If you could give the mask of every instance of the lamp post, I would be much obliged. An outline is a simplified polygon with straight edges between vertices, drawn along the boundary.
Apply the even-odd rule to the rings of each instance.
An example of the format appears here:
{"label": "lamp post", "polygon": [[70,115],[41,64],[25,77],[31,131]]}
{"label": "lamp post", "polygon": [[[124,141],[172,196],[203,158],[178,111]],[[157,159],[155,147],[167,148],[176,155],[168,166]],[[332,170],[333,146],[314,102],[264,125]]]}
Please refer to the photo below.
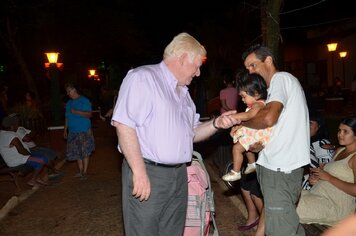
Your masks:
{"label": "lamp post", "polygon": [[337,43],[330,43],[328,44],[327,45],[328,51],[331,52],[331,75],[332,77],[331,79],[333,82],[334,78],[334,52],[336,51],[337,47]]}
{"label": "lamp post", "polygon": [[51,81],[51,117],[52,124],[53,126],[57,126],[61,125],[61,118],[60,120],[62,108],[61,110],[60,95],[60,85],[59,81],[58,70],[62,67],[63,63],[57,63],[59,53],[57,52],[48,52],[50,53],[45,53],[47,57],[49,63],[45,63],[45,67],[48,68],[49,73],[49,77]]}
{"label": "lamp post", "polygon": [[[89,83],[91,90],[92,94],[97,98],[99,98],[100,94],[99,96],[100,87],[99,84],[97,84],[100,80],[100,78],[98,74],[96,69],[90,69],[88,70],[89,74],[88,75]],[[98,107],[99,109],[100,111],[100,107]],[[99,113],[100,115],[100,112]]]}
{"label": "lamp post", "polygon": [[342,68],[343,82],[343,86],[344,88],[346,83],[345,76],[345,59],[347,55],[347,51],[341,51],[343,52],[339,52],[339,55],[342,61]]}

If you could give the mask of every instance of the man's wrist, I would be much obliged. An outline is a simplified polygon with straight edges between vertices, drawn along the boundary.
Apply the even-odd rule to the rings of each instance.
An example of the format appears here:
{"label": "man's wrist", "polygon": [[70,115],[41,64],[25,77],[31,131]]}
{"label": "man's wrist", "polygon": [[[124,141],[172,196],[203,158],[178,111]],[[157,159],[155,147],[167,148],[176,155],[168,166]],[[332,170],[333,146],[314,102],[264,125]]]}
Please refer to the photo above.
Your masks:
{"label": "man's wrist", "polygon": [[219,130],[221,128],[217,127],[216,122],[217,117],[214,117],[212,124],[215,129]]}

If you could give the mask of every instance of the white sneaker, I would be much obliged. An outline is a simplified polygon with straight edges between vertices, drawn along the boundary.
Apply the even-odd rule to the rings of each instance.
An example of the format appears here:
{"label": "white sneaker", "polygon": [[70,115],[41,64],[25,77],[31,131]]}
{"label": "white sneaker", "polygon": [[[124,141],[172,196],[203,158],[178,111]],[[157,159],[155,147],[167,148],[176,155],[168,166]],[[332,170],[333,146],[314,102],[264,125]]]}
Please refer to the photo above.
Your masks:
{"label": "white sneaker", "polygon": [[241,174],[240,170],[239,172],[233,171],[235,170],[230,170],[230,172],[224,175],[222,178],[224,181],[236,181],[240,179],[241,179]]}
{"label": "white sneaker", "polygon": [[255,162],[253,163],[248,163],[246,168],[244,172],[244,174],[248,174],[252,173],[256,171],[256,164]]}

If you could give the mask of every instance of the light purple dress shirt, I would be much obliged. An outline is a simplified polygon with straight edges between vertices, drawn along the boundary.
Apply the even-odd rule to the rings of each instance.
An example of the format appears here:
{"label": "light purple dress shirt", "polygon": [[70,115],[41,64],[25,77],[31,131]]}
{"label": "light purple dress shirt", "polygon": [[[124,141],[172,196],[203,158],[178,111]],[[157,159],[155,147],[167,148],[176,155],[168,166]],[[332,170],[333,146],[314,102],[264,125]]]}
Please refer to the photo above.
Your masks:
{"label": "light purple dress shirt", "polygon": [[[189,94],[187,86],[178,86],[180,92],[176,94],[177,86],[177,80],[174,76],[168,69],[163,60],[160,64],[142,66],[129,71],[124,79],[119,91],[118,99],[113,112],[112,120],[123,124],[135,129],[137,133],[140,147],[143,157],[159,163],[168,164],[177,164],[191,161],[193,148],[194,129],[201,123],[199,121],[200,115],[196,113],[196,107]],[[121,153],[119,144],[118,148]]]}

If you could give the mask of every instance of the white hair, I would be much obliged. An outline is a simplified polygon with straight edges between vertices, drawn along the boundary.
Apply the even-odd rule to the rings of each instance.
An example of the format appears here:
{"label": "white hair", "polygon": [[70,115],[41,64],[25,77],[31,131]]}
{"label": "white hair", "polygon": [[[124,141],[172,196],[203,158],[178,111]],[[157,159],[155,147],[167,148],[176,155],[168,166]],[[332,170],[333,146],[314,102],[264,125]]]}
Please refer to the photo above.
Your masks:
{"label": "white hair", "polygon": [[163,58],[164,59],[170,58],[173,57],[180,57],[182,54],[187,53],[190,60],[191,61],[193,61],[197,55],[202,55],[200,56],[205,57],[207,52],[206,51],[204,47],[193,37],[187,33],[183,32],[174,37],[172,41],[168,44],[164,51]]}

